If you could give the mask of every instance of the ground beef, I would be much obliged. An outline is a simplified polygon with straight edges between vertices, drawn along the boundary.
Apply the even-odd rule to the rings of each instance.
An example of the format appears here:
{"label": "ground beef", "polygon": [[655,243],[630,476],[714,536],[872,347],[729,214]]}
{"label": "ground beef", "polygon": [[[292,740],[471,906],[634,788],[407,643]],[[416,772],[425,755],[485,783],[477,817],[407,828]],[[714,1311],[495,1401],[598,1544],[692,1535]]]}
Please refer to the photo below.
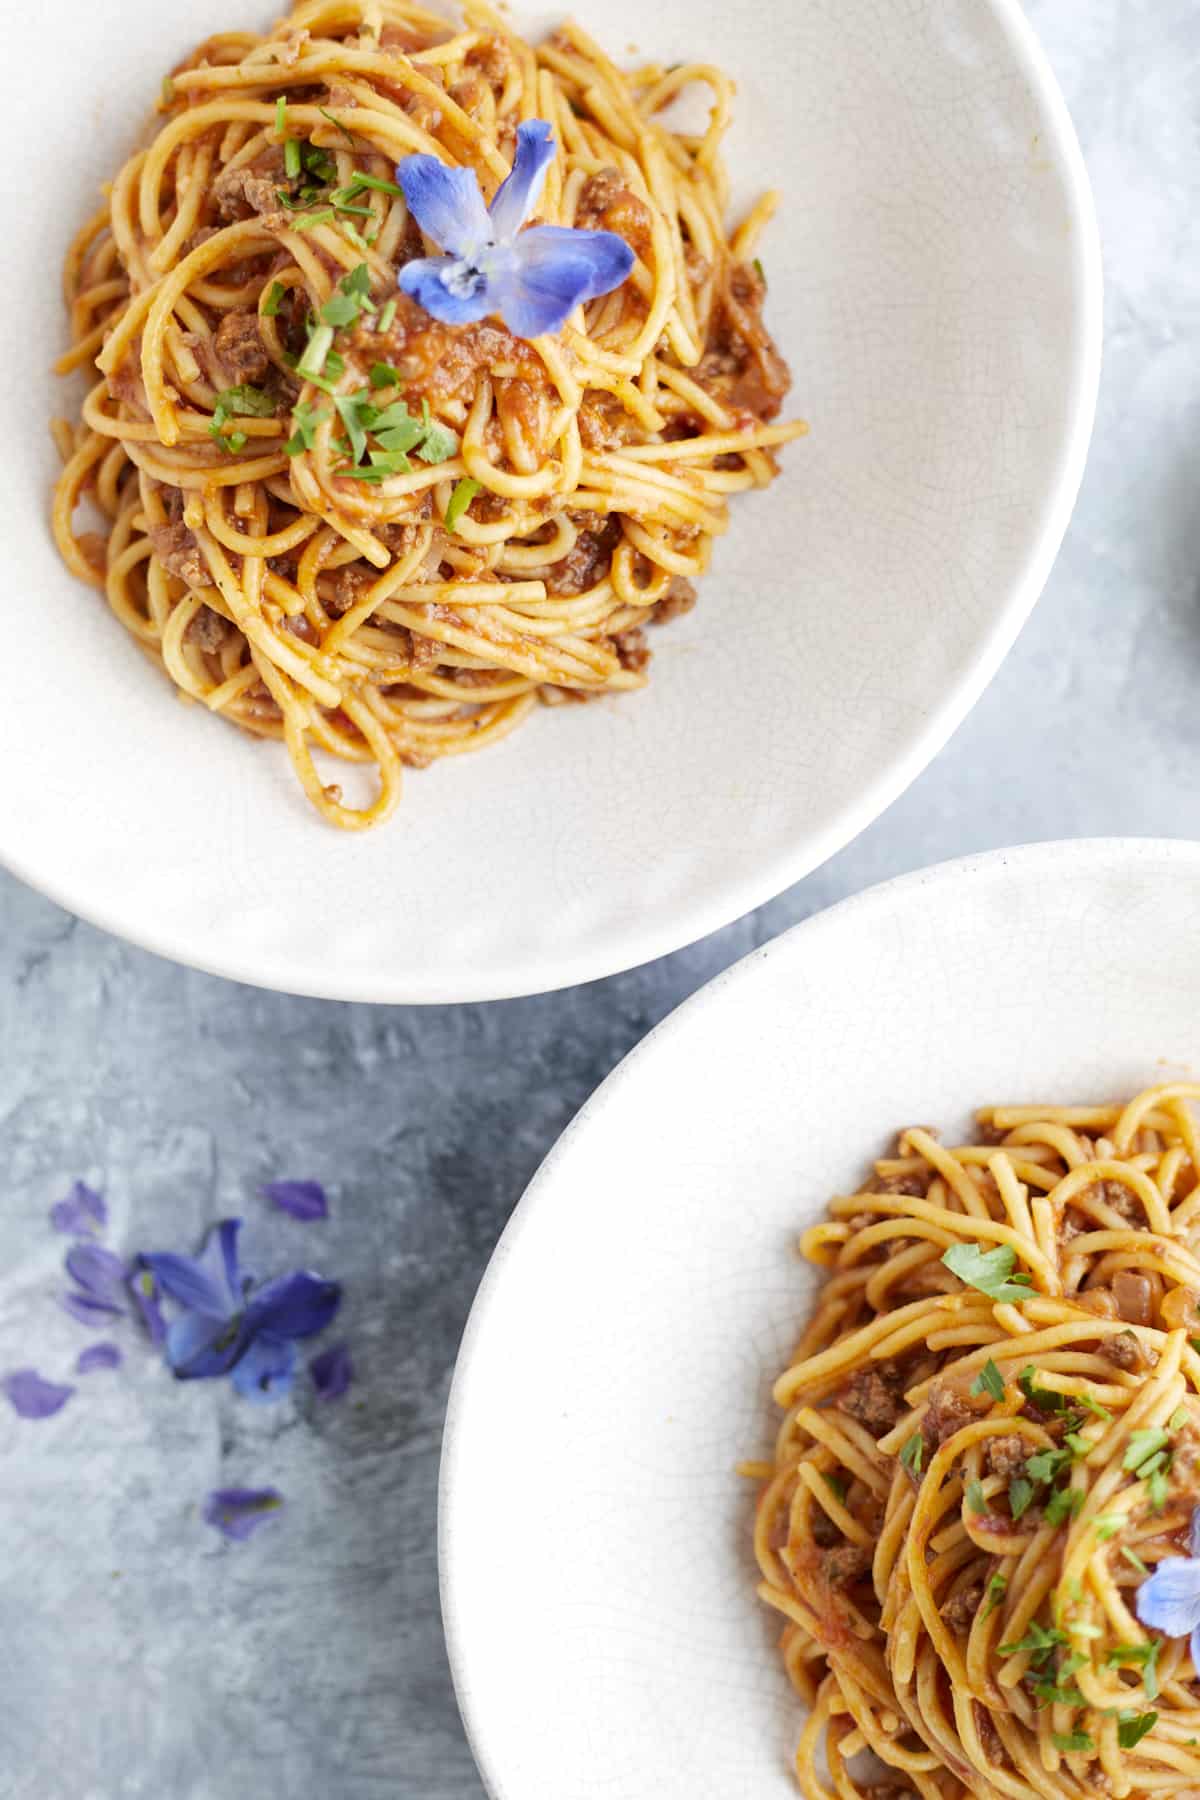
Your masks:
{"label": "ground beef", "polygon": [[822,1548],[830,1548],[841,1541],[841,1534],[834,1522],[819,1506],[814,1506],[811,1511],[812,1531],[813,1541]]}
{"label": "ground beef", "polygon": [[979,1701],[973,1701],[973,1709],[975,1726],[984,1752],[991,1764],[997,1765],[1007,1760],[1001,1738],[988,1708]]}
{"label": "ground beef", "polygon": [[625,185],[618,170],[608,166],[587,179],[581,191],[574,222],[577,228],[609,230],[618,234],[643,258],[648,254],[651,242],[651,214],[646,204]]}
{"label": "ground beef", "polygon": [[930,1390],[928,1407],[922,1423],[922,1433],[927,1451],[931,1453],[943,1442],[978,1416],[977,1410],[968,1399],[949,1386],[937,1384]]}
{"label": "ground beef", "polygon": [[497,91],[502,88],[514,61],[512,53],[503,39],[498,37],[485,37],[468,51],[465,60],[468,65],[478,68]]}
{"label": "ground beef", "polygon": [[219,614],[207,606],[201,607],[188,628],[188,635],[204,652],[216,652],[224,644],[229,627],[226,620]]}
{"label": "ground beef", "polygon": [[1105,1179],[1088,1190],[1096,1199],[1118,1214],[1125,1221],[1143,1226],[1147,1223],[1144,1206],[1135,1193],[1122,1182]]}
{"label": "ground beef", "polygon": [[1008,1131],[989,1122],[977,1122],[975,1133],[975,1140],[978,1144],[988,1146],[995,1146],[1003,1143],[1008,1135]]}
{"label": "ground beef", "polygon": [[660,625],[691,611],[696,604],[697,592],[694,584],[686,578],[677,575],[672,577],[663,599],[657,603],[653,616],[653,622]]}
{"label": "ground beef", "polygon": [[218,216],[225,224],[280,211],[278,192],[284,174],[280,153],[273,150],[251,164],[224,170],[212,184],[211,195]]}
{"label": "ground beef", "polygon": [[1140,1343],[1135,1334],[1127,1331],[1104,1337],[1098,1347],[1098,1354],[1118,1368],[1131,1372],[1143,1369],[1148,1365]]}
{"label": "ground beef", "polygon": [[986,1458],[988,1472],[1006,1481],[1021,1473],[1031,1451],[1024,1439],[1014,1434],[988,1440]]}
{"label": "ground beef", "polygon": [[873,1558],[870,1549],[854,1544],[844,1543],[828,1551],[821,1559],[821,1571],[826,1582],[832,1587],[848,1586],[861,1579],[871,1568]]}
{"label": "ground beef", "polygon": [[647,646],[644,631],[636,626],[614,635],[611,641],[616,651],[622,669],[639,673],[644,672],[649,665],[652,653]]}
{"label": "ground beef", "polygon": [[356,604],[364,592],[377,577],[378,571],[365,567],[361,564],[353,563],[339,569],[329,577],[322,591],[322,603],[328,613],[340,618]]}
{"label": "ground beef", "polygon": [[405,399],[411,408],[426,397],[432,405],[451,399],[471,400],[481,369],[499,377],[519,377],[549,389],[544,367],[529,345],[500,326],[486,321],[464,326],[447,326],[436,320],[407,295],[398,294],[395,316],[387,332],[374,332],[367,323],[358,325],[350,342],[351,353],[365,370],[380,360],[396,368],[405,383]]}
{"label": "ground beef", "polygon": [[968,1631],[983,1601],[984,1587],[983,1582],[975,1582],[950,1597],[940,1609],[941,1616],[949,1628],[957,1633],[964,1634]]}
{"label": "ground beef", "polygon": [[877,1176],[873,1181],[870,1191],[878,1194],[894,1196],[923,1197],[927,1192],[929,1176],[915,1173],[883,1176]]}
{"label": "ground beef", "polygon": [[693,375],[705,389],[734,411],[749,414],[761,421],[774,420],[791,385],[790,374],[761,318],[766,285],[751,264],[733,264],[714,314],[704,354]]}
{"label": "ground beef", "polygon": [[180,521],[152,528],[149,534],[155,554],[166,570],[194,588],[211,584],[209,572],[198,543],[190,529]]}
{"label": "ground beef", "polygon": [[215,350],[222,364],[231,376],[231,385],[254,384],[261,382],[269,372],[271,364],[261,337],[257,314],[247,311],[235,311],[226,315],[217,329],[214,341]]}
{"label": "ground beef", "polygon": [[623,534],[619,517],[610,515],[595,526],[580,532],[570,552],[550,567],[546,580],[548,592],[556,596],[574,596],[585,592],[596,586],[609,571],[613,553]]}
{"label": "ground beef", "polygon": [[106,385],[111,398],[127,407],[138,417],[148,417],[141,371],[141,342],[139,338],[116,369],[106,377]]}
{"label": "ground beef", "polygon": [[711,274],[712,266],[691,243],[684,243],[684,261],[685,271],[690,284],[695,288],[701,287]]}
{"label": "ground beef", "polygon": [[890,1362],[881,1362],[855,1372],[847,1386],[837,1395],[837,1404],[843,1412],[860,1423],[877,1438],[894,1426],[904,1409],[902,1395],[903,1377],[898,1365]]}

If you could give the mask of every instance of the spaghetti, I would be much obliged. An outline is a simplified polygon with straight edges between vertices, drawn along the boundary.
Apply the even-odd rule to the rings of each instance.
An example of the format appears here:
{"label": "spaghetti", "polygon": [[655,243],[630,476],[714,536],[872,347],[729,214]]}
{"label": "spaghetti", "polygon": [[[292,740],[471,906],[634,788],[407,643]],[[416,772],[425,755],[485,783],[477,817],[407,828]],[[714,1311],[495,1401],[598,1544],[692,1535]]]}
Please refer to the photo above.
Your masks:
{"label": "spaghetti", "polygon": [[750,1469],[764,1479],[754,1528],[763,1599],[785,1617],[782,1652],[792,1681],[811,1709],[796,1758],[801,1787],[811,1800],[913,1792],[934,1800],[963,1796],[1142,1795],[1200,1791],[1200,1679],[1186,1641],[1143,1628],[1139,1592],[1158,1563],[1186,1552],[1200,1479],[1200,1139],[1186,1103],[1200,1097],[1200,1084],[1151,1088],[1123,1106],[984,1108],[974,1142],[947,1150],[930,1130],[908,1129],[863,1192],[832,1201],[828,1218],[805,1233],[802,1251],[826,1273],[817,1309],[774,1393],[785,1412],[773,1464]]}
{"label": "spaghetti", "polygon": [[[761,321],[765,284],[752,253],[778,197],[768,193],[730,236],[720,144],[730,116],[730,80],[699,62],[622,74],[575,24],[533,50],[480,0],[467,0],[461,29],[407,0],[303,0],[267,37],[234,31],[208,39],[165,82],[157,130],[121,171],[67,256],[65,283],[74,343],[59,369],[100,371],[76,425],[55,424],[65,464],[53,504],[57,543],[72,572],[105,593],[114,614],[184,696],[255,735],[283,739],[308,798],[329,823],[359,829],[386,819],[400,798],[402,768],[479,748],[509,733],[535,705],[643,687],[649,654],[641,627],[687,609],[728,517],[728,496],[772,481],[777,448],[806,429],[776,420],[790,377]],[[397,269],[429,252],[395,180],[397,160],[419,152],[473,170],[489,200],[509,171],[518,124],[535,116],[550,123],[557,147],[539,209],[541,221],[620,234],[636,257],[621,289],[578,306],[561,332],[526,342],[493,320],[447,327],[397,289]],[[314,751],[376,767],[379,791],[359,807],[317,771]],[[668,128],[663,111],[696,83],[713,96],[707,128],[695,135]]]}

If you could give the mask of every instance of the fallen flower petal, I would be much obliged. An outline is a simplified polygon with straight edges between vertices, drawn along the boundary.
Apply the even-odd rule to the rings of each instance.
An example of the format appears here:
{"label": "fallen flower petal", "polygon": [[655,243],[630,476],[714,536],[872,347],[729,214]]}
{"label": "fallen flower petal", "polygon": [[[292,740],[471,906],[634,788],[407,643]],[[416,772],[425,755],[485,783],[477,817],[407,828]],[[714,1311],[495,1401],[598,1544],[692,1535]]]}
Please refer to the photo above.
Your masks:
{"label": "fallen flower petal", "polygon": [[39,1420],[52,1416],[63,1407],[75,1391],[74,1387],[46,1381],[32,1369],[20,1369],[0,1378],[0,1387],[19,1416],[31,1420]]}
{"label": "fallen flower petal", "polygon": [[123,1362],[122,1350],[115,1344],[110,1342],[102,1342],[86,1348],[77,1359],[75,1369],[77,1373],[84,1374],[98,1370],[115,1369]]}
{"label": "fallen flower petal", "polygon": [[81,1243],[72,1247],[65,1257],[65,1269],[85,1295],[116,1312],[123,1312],[126,1292],[127,1269],[123,1260],[113,1252],[97,1244]]}
{"label": "fallen flower petal", "polygon": [[105,1227],[108,1217],[106,1204],[101,1195],[80,1181],[76,1181],[68,1195],[50,1208],[50,1220],[55,1229],[67,1235],[82,1237],[92,1236]]}
{"label": "fallen flower petal", "polygon": [[235,1489],[216,1490],[209,1494],[203,1509],[203,1519],[229,1539],[241,1541],[247,1539],[274,1513],[284,1505],[283,1497],[273,1488],[259,1490]]}
{"label": "fallen flower petal", "polygon": [[296,1358],[294,1343],[260,1337],[249,1348],[233,1369],[232,1384],[235,1390],[245,1398],[260,1404],[282,1399],[292,1388]]}
{"label": "fallen flower petal", "polygon": [[297,1339],[316,1335],[331,1322],[341,1303],[341,1289],[338,1283],[326,1281],[309,1271],[297,1271],[279,1277],[266,1284],[253,1295],[246,1309],[245,1320],[248,1336],[255,1337],[261,1334],[280,1339]]}
{"label": "fallen flower petal", "polygon": [[134,1303],[135,1310],[150,1341],[156,1348],[164,1345],[166,1334],[166,1322],[161,1309],[158,1286],[150,1270],[136,1269],[129,1278],[128,1290]]}
{"label": "fallen flower petal", "polygon": [[354,1374],[352,1358],[348,1346],[342,1342],[328,1348],[313,1358],[309,1365],[309,1372],[319,1399],[325,1402],[331,1402],[342,1397],[352,1382]]}
{"label": "fallen flower petal", "polygon": [[85,1294],[69,1291],[60,1296],[60,1304],[73,1317],[87,1326],[103,1328],[110,1326],[113,1319],[121,1314],[121,1308]]}
{"label": "fallen flower petal", "polygon": [[313,1180],[290,1181],[285,1180],[263,1184],[259,1190],[260,1194],[271,1201],[281,1210],[300,1221],[309,1222],[326,1218],[329,1211],[326,1193],[321,1184]]}

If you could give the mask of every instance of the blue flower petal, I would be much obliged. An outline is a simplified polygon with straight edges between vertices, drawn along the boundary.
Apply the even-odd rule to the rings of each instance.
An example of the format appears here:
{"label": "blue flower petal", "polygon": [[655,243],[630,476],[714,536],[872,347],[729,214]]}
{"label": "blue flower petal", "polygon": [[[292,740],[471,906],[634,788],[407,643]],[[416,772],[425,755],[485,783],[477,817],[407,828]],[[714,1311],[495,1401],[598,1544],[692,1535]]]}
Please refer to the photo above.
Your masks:
{"label": "blue flower petal", "polygon": [[265,1184],[260,1187],[259,1193],[294,1218],[304,1222],[327,1219],[329,1211],[326,1193],[321,1184],[311,1180],[290,1181],[284,1180]]}
{"label": "blue flower petal", "polygon": [[77,1373],[83,1374],[98,1370],[108,1370],[117,1368],[123,1360],[122,1350],[114,1343],[102,1342],[91,1346],[81,1352],[76,1362],[75,1369]]}
{"label": "blue flower petal", "polygon": [[555,227],[535,227],[517,237],[511,269],[499,272],[489,283],[489,298],[511,332],[519,336],[530,338],[559,331],[576,305],[620,284],[632,265],[632,252],[616,234],[581,231]]}
{"label": "blue flower petal", "polygon": [[533,268],[543,270],[562,259],[584,260],[589,271],[586,288],[577,294],[577,301],[594,299],[617,288],[627,279],[634,265],[635,255],[630,245],[616,233],[549,226],[538,226],[520,234],[514,245],[519,264],[523,272]]}
{"label": "blue flower petal", "polygon": [[518,127],[514,159],[511,171],[494,196],[490,210],[492,232],[497,243],[514,239],[527,218],[533,213],[543,188],[547,170],[557,151],[551,125],[543,119],[531,119]]}
{"label": "blue flower petal", "polygon": [[243,1283],[239,1273],[237,1259],[237,1239],[241,1226],[241,1220],[231,1219],[219,1222],[210,1232],[200,1256],[193,1258],[167,1253],[144,1254],[139,1259],[140,1265],[152,1273],[165,1293],[189,1309],[215,1319],[229,1319],[241,1304]]}
{"label": "blue flower petal", "polygon": [[296,1360],[295,1344],[268,1337],[261,1337],[252,1343],[232,1372],[232,1384],[235,1390],[245,1398],[258,1403],[265,1403],[283,1398],[292,1387]]}
{"label": "blue flower petal", "polygon": [[114,1318],[121,1316],[122,1309],[117,1306],[85,1294],[69,1291],[60,1297],[60,1304],[76,1320],[87,1326],[108,1328]]}
{"label": "blue flower petal", "polygon": [[337,1283],[329,1282],[307,1271],[297,1271],[279,1277],[265,1285],[251,1298],[245,1314],[246,1336],[251,1339],[264,1335],[278,1339],[291,1340],[312,1336],[324,1329],[335,1316],[341,1301],[341,1288]]}
{"label": "blue flower petal", "polygon": [[45,1380],[33,1369],[17,1369],[0,1379],[0,1388],[18,1415],[24,1419],[37,1420],[48,1418],[58,1412],[75,1392],[73,1386],[53,1383]]}
{"label": "blue flower petal", "polygon": [[215,1490],[207,1497],[203,1510],[203,1520],[228,1538],[241,1541],[246,1539],[284,1505],[283,1497],[273,1488],[258,1490],[236,1489]]}
{"label": "blue flower petal", "polygon": [[76,1181],[68,1195],[50,1208],[50,1217],[53,1228],[67,1235],[83,1237],[92,1236],[107,1224],[107,1207],[101,1195],[80,1181]]}
{"label": "blue flower petal", "polygon": [[492,241],[492,226],[475,173],[471,169],[449,167],[432,155],[416,154],[404,158],[397,167],[397,176],[410,212],[426,236],[442,250],[456,257],[472,256]]}
{"label": "blue flower petal", "polygon": [[465,279],[469,271],[466,262],[451,257],[413,259],[401,268],[398,279],[401,290],[412,297],[434,317],[444,323],[457,325],[478,321],[494,309],[486,284],[480,276],[474,291],[454,292],[446,285],[446,276],[459,272]]}
{"label": "blue flower petal", "polygon": [[340,1398],[345,1394],[353,1379],[354,1372],[349,1347],[341,1342],[321,1352],[309,1363],[309,1371],[319,1400],[331,1402]]}
{"label": "blue flower petal", "polygon": [[165,1342],[166,1360],[179,1380],[209,1379],[227,1374],[245,1353],[251,1339],[243,1320],[214,1319],[199,1312],[186,1312],[171,1322],[166,1331]]}
{"label": "blue flower petal", "polygon": [[1200,1624],[1192,1632],[1189,1647],[1194,1673],[1200,1676]]}
{"label": "blue flower petal", "polygon": [[147,1269],[137,1268],[130,1275],[128,1287],[136,1312],[151,1343],[157,1348],[165,1343],[166,1323],[159,1301],[159,1289],[153,1274]]}
{"label": "blue flower petal", "polygon": [[124,1311],[125,1287],[127,1271],[124,1261],[112,1252],[99,1245],[91,1243],[78,1243],[65,1256],[65,1267],[80,1289],[94,1300],[105,1302],[113,1311]]}
{"label": "blue flower petal", "polygon": [[1172,1557],[1161,1562],[1136,1593],[1136,1614],[1141,1623],[1176,1638],[1185,1636],[1200,1624],[1200,1564],[1188,1557]]}
{"label": "blue flower petal", "polygon": [[[1200,1558],[1200,1506],[1193,1509],[1190,1527],[1189,1542],[1191,1555],[1195,1558]],[[1197,1674],[1200,1674],[1200,1665],[1197,1665]]]}

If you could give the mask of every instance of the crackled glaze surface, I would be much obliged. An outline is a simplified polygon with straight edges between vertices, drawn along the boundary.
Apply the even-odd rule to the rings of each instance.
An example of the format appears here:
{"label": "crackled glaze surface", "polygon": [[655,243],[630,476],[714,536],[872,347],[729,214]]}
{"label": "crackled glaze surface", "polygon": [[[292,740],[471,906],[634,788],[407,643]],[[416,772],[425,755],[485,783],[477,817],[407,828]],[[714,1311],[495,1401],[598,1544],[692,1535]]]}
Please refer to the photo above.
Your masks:
{"label": "crackled glaze surface", "polygon": [[754,1606],[749,1533],[754,1491],[732,1473],[739,1458],[767,1453],[777,1420],[768,1391],[799,1333],[814,1289],[795,1242],[835,1192],[849,1192],[903,1124],[933,1122],[957,1142],[976,1103],[1116,1099],[1150,1083],[1200,1071],[1200,846],[1103,842],[1031,847],[907,877],[810,920],[737,966],[675,1014],[610,1078],[553,1152],[509,1225],[472,1313],[450,1402],[442,1480],[443,1605],[465,1718],[494,1800],[788,1799],[796,1793],[788,1761],[803,1717],[773,1649],[778,1628]]}
{"label": "crackled glaze surface", "polygon": [[[250,743],[156,681],[100,604],[67,577],[41,527],[54,462],[44,422],[55,401],[47,379],[9,383],[9,425],[29,452],[11,462],[0,505],[9,576],[0,594],[0,622],[22,638],[23,667],[0,712],[0,855],[15,872],[94,921],[194,965],[284,989],[371,1000],[473,999],[540,990],[622,969],[691,941],[781,890],[867,825],[940,746],[996,667],[1042,586],[1074,500],[1091,420],[1099,339],[1099,276],[1090,199],[1069,120],[1011,0],[811,0],[705,10],[702,34],[688,0],[608,0],[589,24],[616,54],[709,55],[737,77],[740,97],[730,152],[737,204],[774,182],[786,199],[764,245],[772,324],[794,367],[794,407],[811,421],[812,437],[788,451],[784,481],[738,506],[695,614],[656,637],[655,683],[645,695],[542,715],[501,747],[415,776],[392,827],[360,838],[324,831],[309,813],[279,747]],[[171,20],[153,0],[121,0],[122,58],[110,57],[113,5],[72,2],[72,57],[56,77],[80,86],[48,113],[34,83],[13,92],[11,131],[80,196],[47,219],[36,178],[17,186],[0,250],[0,319],[25,368],[45,369],[60,338],[53,305],[29,308],[27,270],[54,262],[86,207],[85,188],[115,170],[170,60],[204,32],[250,22],[259,1],[201,0]],[[42,31],[33,13],[15,22],[17,60]],[[534,34],[554,16],[523,12]]]}

